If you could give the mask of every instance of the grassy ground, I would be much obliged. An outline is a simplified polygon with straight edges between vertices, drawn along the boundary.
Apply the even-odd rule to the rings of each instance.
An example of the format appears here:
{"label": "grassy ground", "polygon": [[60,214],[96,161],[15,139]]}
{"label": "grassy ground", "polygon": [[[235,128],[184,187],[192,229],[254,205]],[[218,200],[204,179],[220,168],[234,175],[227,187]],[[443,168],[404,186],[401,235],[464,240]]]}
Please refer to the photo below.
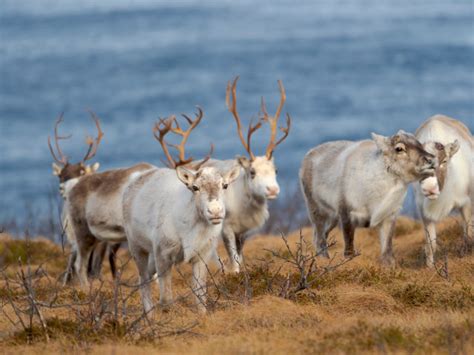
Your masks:
{"label": "grassy ground", "polygon": [[[306,229],[288,236],[288,247],[280,236],[259,236],[249,241],[245,246],[246,266],[240,275],[229,275],[221,272],[218,267],[211,267],[207,316],[198,315],[194,309],[189,286],[190,268],[184,265],[173,276],[173,286],[177,301],[168,311],[158,309],[150,323],[141,318],[140,296],[132,285],[137,282],[135,267],[125,250],[120,251],[121,281],[114,284],[106,267],[102,281],[95,281],[91,290],[82,290],[78,287],[60,288],[56,281],[66,264],[66,254],[57,246],[45,240],[37,239],[30,243],[14,241],[3,234],[0,244],[0,263],[3,273],[0,288],[0,300],[3,312],[0,318],[0,349],[6,353],[86,351],[90,353],[147,353],[151,352],[220,354],[225,353],[379,353],[474,353],[474,256],[462,250],[462,231],[457,219],[449,218],[438,225],[441,251],[437,270],[423,268],[423,231],[420,224],[402,217],[397,225],[394,247],[398,264],[396,268],[383,268],[378,263],[379,245],[376,233],[368,229],[359,229],[356,235],[356,247],[361,254],[349,262],[340,257],[343,245],[339,230],[333,233],[335,244],[331,249],[332,260],[311,258],[311,229]],[[28,314],[33,308],[40,311],[33,314],[31,326]],[[154,299],[158,299],[158,288],[154,286]],[[11,323],[18,322],[17,312],[25,325]]]}

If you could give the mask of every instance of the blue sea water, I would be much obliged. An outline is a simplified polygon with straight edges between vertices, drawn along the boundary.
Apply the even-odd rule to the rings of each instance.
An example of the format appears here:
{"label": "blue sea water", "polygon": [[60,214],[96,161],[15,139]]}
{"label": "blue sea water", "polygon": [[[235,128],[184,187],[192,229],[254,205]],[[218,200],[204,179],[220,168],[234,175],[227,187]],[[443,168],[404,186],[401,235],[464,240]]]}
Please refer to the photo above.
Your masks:
{"label": "blue sea water", "polygon": [[[189,140],[188,150],[195,158],[204,155],[213,141],[217,158],[229,158],[244,152],[235,133],[235,125],[225,106],[225,87],[228,80],[239,74],[238,101],[241,117],[246,120],[257,115],[261,95],[265,96],[270,112],[275,109],[279,99],[277,79],[283,80],[287,94],[286,111],[292,115],[293,123],[290,137],[274,152],[284,187],[296,184],[299,165],[306,151],[326,140],[367,138],[372,131],[389,135],[401,128],[412,132],[429,116],[440,112],[460,119],[474,132],[474,1],[416,0],[381,1],[377,0],[232,1],[72,0],[0,0],[0,220],[27,214],[25,206],[46,214],[46,201],[58,182],[51,174],[51,158],[46,142],[58,113],[65,111],[64,131],[75,135],[62,146],[74,162],[85,154],[85,133],[95,133],[93,124],[85,110],[89,107],[101,117],[105,137],[97,155],[102,170],[143,161],[159,164],[163,156],[159,146],[152,136],[151,127],[158,117],[183,112],[192,113],[198,104],[204,109],[205,119]],[[253,145],[258,154],[264,153],[269,131],[262,130]]]}

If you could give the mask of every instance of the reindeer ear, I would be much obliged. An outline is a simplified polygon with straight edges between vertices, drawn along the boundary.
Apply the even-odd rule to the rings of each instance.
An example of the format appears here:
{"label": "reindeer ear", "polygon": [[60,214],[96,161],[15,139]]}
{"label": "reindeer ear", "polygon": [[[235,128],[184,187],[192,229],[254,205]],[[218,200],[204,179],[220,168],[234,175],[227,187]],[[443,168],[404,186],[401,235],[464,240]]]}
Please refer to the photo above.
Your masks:
{"label": "reindeer ear", "polygon": [[250,167],[250,161],[247,157],[243,156],[237,156],[236,158],[238,163],[244,168],[246,169]]}
{"label": "reindeer ear", "polygon": [[97,172],[100,166],[101,165],[97,162],[95,163],[91,166],[91,172],[93,173]]}
{"label": "reindeer ear", "polygon": [[457,153],[460,147],[459,141],[456,139],[455,141],[446,145],[445,146],[445,150],[449,158],[450,156],[450,159],[453,155]]}
{"label": "reindeer ear", "polygon": [[383,152],[385,152],[389,150],[391,146],[391,141],[389,137],[382,136],[375,133],[371,133],[372,138],[373,140],[376,144],[379,149]]}
{"label": "reindeer ear", "polygon": [[191,187],[195,179],[196,175],[196,173],[190,170],[180,166],[176,168],[176,172],[179,179],[189,188]]}
{"label": "reindeer ear", "polygon": [[224,181],[228,184],[232,183],[234,181],[239,177],[241,172],[241,168],[240,165],[234,165],[231,170],[225,173],[224,177]]}
{"label": "reindeer ear", "polygon": [[62,168],[60,166],[53,162],[52,164],[53,174],[55,176],[59,176],[62,170]]}

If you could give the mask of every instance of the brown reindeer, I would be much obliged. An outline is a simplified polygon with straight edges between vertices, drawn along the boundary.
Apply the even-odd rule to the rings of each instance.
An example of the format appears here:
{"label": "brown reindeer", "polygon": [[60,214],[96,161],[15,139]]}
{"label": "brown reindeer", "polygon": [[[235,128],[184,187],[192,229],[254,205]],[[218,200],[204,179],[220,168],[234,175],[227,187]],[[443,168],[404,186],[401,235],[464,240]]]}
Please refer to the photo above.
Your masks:
{"label": "brown reindeer", "polygon": [[[86,164],[87,161],[95,157],[99,145],[104,134],[101,129],[100,124],[100,120],[94,112],[89,111],[91,117],[95,124],[98,133],[96,138],[86,137],[86,142],[88,146],[86,153],[82,160],[76,163],[71,163],[60,147],[59,141],[70,138],[73,135],[62,136],[58,133],[59,125],[64,121],[62,112],[56,121],[54,129],[54,149],[51,141],[51,137],[48,135],[48,146],[52,156],[55,161],[52,165],[53,169],[53,175],[58,176],[59,180],[59,191],[64,200],[67,198],[67,193],[79,180],[83,176],[95,173],[99,167],[99,163],[97,162],[91,165]],[[104,242],[97,245],[89,261],[88,272],[89,276],[97,276],[100,271],[101,260],[108,254],[112,274],[115,275],[115,254],[120,244],[110,245]],[[69,282],[71,278],[72,266],[76,257],[74,233],[66,231],[70,223],[66,216],[63,212],[62,219],[62,224],[72,248],[68,269],[65,274],[64,283]]]}

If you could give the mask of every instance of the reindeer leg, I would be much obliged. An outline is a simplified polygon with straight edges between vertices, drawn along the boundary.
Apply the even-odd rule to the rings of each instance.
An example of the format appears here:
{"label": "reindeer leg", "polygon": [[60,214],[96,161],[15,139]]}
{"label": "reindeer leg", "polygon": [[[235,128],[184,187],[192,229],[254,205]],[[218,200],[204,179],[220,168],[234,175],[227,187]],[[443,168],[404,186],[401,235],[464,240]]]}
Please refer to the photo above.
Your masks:
{"label": "reindeer leg", "polygon": [[230,270],[229,271],[237,274],[240,270],[240,266],[242,261],[238,252],[236,242],[236,236],[231,227],[227,226],[224,226],[222,233],[223,242],[229,257]]}
{"label": "reindeer leg", "polygon": [[393,254],[392,242],[395,222],[396,218],[388,218],[381,222],[379,229],[379,235],[381,247],[381,259],[383,264],[391,266],[395,266],[395,260]]}
{"label": "reindeer leg", "polygon": [[351,221],[349,216],[348,213],[344,212],[341,215],[340,222],[341,222],[344,239],[345,243],[344,256],[347,257],[351,257],[355,255],[354,243],[354,239],[355,227]]}
{"label": "reindeer leg", "polygon": [[115,279],[116,277],[116,261],[117,253],[121,245],[121,243],[116,243],[118,244],[109,245],[108,248],[108,257],[111,273],[113,278]]}
{"label": "reindeer leg", "polygon": [[426,266],[431,268],[434,267],[435,258],[435,254],[437,249],[437,240],[435,223],[433,221],[423,218],[423,222],[425,231],[425,236],[426,240],[425,247],[426,262]]}
{"label": "reindeer leg", "polygon": [[463,206],[461,210],[463,219],[464,221],[464,241],[467,248],[473,247],[474,243],[474,222],[473,211],[471,203],[469,202]]}
{"label": "reindeer leg", "polygon": [[148,271],[150,271],[149,264],[149,257],[154,257],[145,250],[137,246],[129,245],[130,252],[134,259],[138,269],[139,275],[139,287],[143,305],[144,309],[144,312],[152,316],[153,312],[153,304],[151,290],[151,280],[153,274]]}
{"label": "reindeer leg", "polygon": [[82,287],[86,288],[89,287],[89,284],[87,272],[88,264],[91,253],[97,242],[95,238],[91,235],[88,235],[82,238],[78,238],[78,245],[77,256],[75,264],[75,269],[79,279]]}
{"label": "reindeer leg", "polygon": [[206,303],[207,287],[206,283],[207,277],[207,269],[205,261],[202,258],[198,257],[192,266],[193,272],[193,292],[195,296],[196,301],[198,310],[201,313],[206,313],[207,309],[206,308]]}
{"label": "reindeer leg", "polygon": [[62,287],[63,285],[63,287],[70,283],[72,280],[73,275],[74,271],[74,266],[77,256],[77,251],[73,249],[68,259],[68,262],[66,270],[63,279]]}
{"label": "reindeer leg", "polygon": [[99,241],[93,250],[90,257],[89,262],[88,271],[88,275],[93,278],[97,278],[100,277],[103,261],[105,254],[107,250],[107,243],[102,241]]}
{"label": "reindeer leg", "polygon": [[246,236],[245,233],[241,233],[241,234],[236,235],[236,247],[237,251],[238,259],[239,266],[242,266],[243,260],[243,248],[246,240]]}
{"label": "reindeer leg", "polygon": [[171,271],[173,263],[172,251],[168,250],[163,250],[159,247],[158,247],[155,254],[155,265],[160,291],[160,305],[166,310],[168,306],[172,303],[173,299],[171,279]]}

